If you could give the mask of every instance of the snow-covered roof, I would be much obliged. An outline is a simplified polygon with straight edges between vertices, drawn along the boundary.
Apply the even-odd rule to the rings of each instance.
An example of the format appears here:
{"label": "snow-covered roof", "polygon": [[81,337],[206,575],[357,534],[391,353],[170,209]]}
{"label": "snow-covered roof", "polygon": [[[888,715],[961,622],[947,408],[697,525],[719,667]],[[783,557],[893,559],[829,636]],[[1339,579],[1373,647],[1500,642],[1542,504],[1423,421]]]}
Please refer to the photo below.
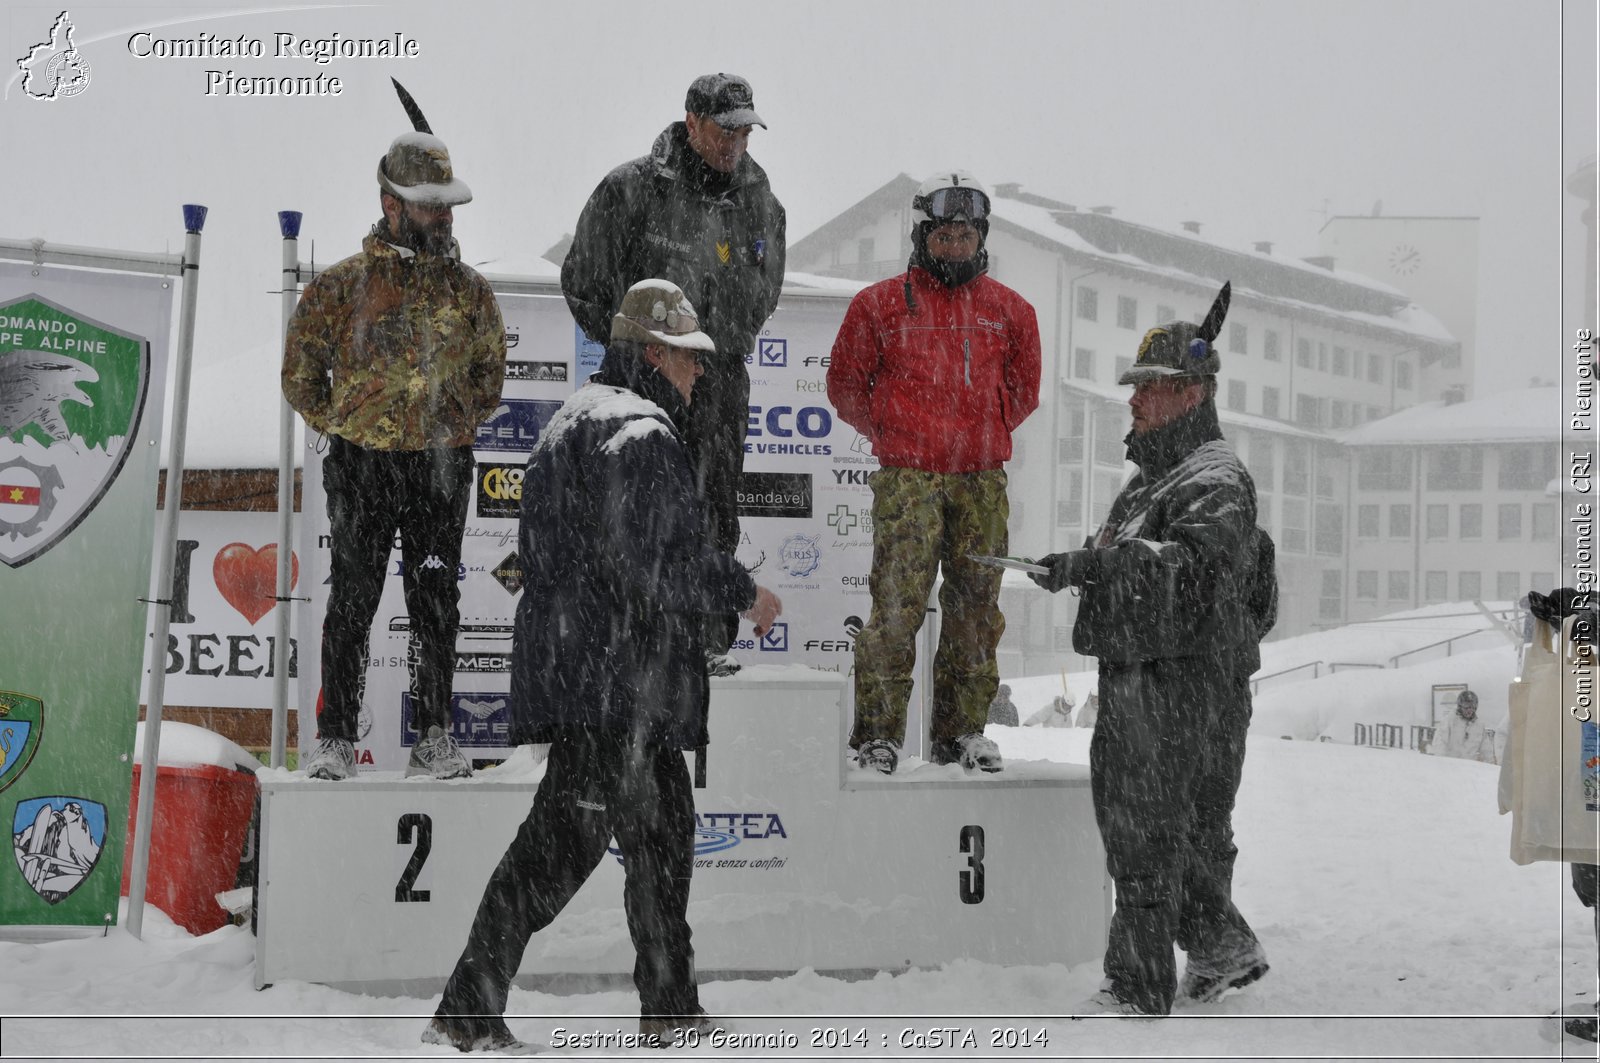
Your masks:
{"label": "snow-covered roof", "polygon": [[[1235,425],[1242,428],[1311,440],[1326,441],[1331,438],[1327,433],[1268,417],[1227,409],[1219,404],[1217,411],[1219,421],[1225,425]],[[1060,382],[1066,388],[1112,403],[1125,405],[1133,390],[1128,386],[1109,386],[1077,378],[1063,377]]]}
{"label": "snow-covered roof", "polygon": [[1538,387],[1494,394],[1469,401],[1447,404],[1441,400],[1415,405],[1391,415],[1333,435],[1340,442],[1352,446],[1458,444],[1493,442],[1554,442],[1560,439],[1563,412],[1560,388]]}
{"label": "snow-covered roof", "polygon": [[[994,216],[1038,238],[1072,252],[1164,278],[1175,283],[1206,289],[1215,288],[1218,279],[1178,267],[1150,261],[1130,253],[1106,251],[1058,219],[1060,212],[1044,206],[1003,197],[994,198]],[[1234,299],[1244,297],[1281,307],[1286,312],[1342,318],[1354,324],[1400,334],[1435,344],[1452,345],[1456,340],[1438,319],[1412,302],[1386,313],[1338,307],[1259,290],[1236,278],[1233,282]],[[1392,302],[1407,299],[1404,293],[1363,275],[1245,249],[1147,225],[1120,222],[1130,228],[1158,233],[1165,240],[1185,240],[1198,246],[1258,260],[1263,268],[1298,272],[1319,283],[1334,281]]]}

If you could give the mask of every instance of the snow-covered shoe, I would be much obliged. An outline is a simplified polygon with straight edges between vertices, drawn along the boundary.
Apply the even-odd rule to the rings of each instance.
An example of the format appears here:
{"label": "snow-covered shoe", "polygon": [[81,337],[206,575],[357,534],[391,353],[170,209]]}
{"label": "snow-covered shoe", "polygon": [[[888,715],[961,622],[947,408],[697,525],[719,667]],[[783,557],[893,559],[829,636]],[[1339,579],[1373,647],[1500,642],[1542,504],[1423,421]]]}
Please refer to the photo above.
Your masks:
{"label": "snow-covered shoe", "polygon": [[1240,989],[1261,979],[1270,969],[1260,948],[1255,948],[1237,959],[1221,965],[1221,969],[1190,958],[1178,989],[1181,996],[1199,1003],[1214,1003],[1232,990]]}
{"label": "snow-covered shoe", "polygon": [[406,777],[428,775],[440,780],[469,777],[473,774],[471,766],[454,739],[437,726],[430,726],[425,738],[418,740],[413,747],[405,773]]}
{"label": "snow-covered shoe", "polygon": [[304,764],[304,769],[310,778],[334,781],[346,780],[355,774],[355,754],[352,742],[343,739],[329,738],[320,741]]}
{"label": "snow-covered shoe", "polygon": [[706,665],[708,677],[727,677],[738,673],[741,668],[740,663],[730,654],[717,654],[708,652],[706,656]]}
{"label": "snow-covered shoe", "polygon": [[641,1017],[639,1024],[639,1033],[646,1041],[646,1046],[656,1048],[700,1047],[700,1041],[716,1031],[726,1031],[728,1027],[725,1022],[711,1018],[702,1010],[691,1015],[681,1016],[657,1016]]}
{"label": "snow-covered shoe", "polygon": [[469,1033],[454,1026],[436,1015],[421,1035],[422,1043],[454,1047],[462,1052],[491,1052],[513,1055],[535,1054],[537,1047],[515,1037],[500,1019],[492,1019],[492,1028],[482,1033]]}
{"label": "snow-covered shoe", "polygon": [[1073,1015],[1117,1015],[1147,1018],[1161,1017],[1162,1013],[1145,1009],[1135,1002],[1119,995],[1108,979],[1102,981],[1100,988],[1073,1011]]}
{"label": "snow-covered shoe", "polygon": [[864,769],[875,770],[885,775],[894,773],[897,767],[900,751],[900,744],[891,739],[874,739],[863,743],[857,750],[856,756],[858,766]]}
{"label": "snow-covered shoe", "polygon": [[938,764],[958,763],[965,769],[995,773],[1003,770],[1003,760],[997,744],[980,733],[969,733],[950,740],[933,740],[931,744],[931,759]]}

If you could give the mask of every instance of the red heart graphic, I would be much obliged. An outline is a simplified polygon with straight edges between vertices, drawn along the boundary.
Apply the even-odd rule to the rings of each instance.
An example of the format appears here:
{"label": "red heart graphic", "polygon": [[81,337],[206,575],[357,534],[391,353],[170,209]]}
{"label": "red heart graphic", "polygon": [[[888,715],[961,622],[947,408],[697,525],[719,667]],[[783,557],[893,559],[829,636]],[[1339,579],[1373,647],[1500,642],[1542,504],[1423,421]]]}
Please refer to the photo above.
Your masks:
{"label": "red heart graphic", "polygon": [[[259,549],[236,541],[225,546],[217,553],[213,565],[214,582],[222,596],[253,625],[274,608],[278,551],[277,544],[270,544]],[[291,551],[291,590],[298,581],[298,557]]]}

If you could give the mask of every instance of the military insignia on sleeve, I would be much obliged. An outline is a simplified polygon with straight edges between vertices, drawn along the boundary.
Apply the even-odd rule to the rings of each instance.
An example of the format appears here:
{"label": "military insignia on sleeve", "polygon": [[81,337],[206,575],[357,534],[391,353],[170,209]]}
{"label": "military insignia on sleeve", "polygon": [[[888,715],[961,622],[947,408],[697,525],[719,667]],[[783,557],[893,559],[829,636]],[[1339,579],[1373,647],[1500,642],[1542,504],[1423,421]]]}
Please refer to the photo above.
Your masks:
{"label": "military insignia on sleeve", "polygon": [[715,246],[719,262],[725,265],[731,261],[731,245],[725,241],[718,241]]}

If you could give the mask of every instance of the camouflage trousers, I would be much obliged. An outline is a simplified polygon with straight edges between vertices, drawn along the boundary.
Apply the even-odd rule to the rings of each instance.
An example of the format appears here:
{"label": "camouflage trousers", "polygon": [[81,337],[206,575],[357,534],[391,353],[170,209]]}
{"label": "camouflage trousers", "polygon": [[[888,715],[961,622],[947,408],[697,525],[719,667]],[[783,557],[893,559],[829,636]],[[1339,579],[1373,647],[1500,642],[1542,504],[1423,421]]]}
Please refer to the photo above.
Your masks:
{"label": "camouflage trousers", "polygon": [[878,737],[903,741],[919,631],[936,574],[942,567],[945,580],[939,596],[941,627],[934,665],[930,737],[942,741],[983,730],[999,682],[995,651],[1005,625],[997,603],[1002,572],[967,560],[967,554],[1005,554],[1009,511],[1006,474],[1001,469],[962,474],[941,474],[889,466],[872,474],[874,543],[869,585],[872,599],[871,618],[855,642],[855,714],[851,747]]}

